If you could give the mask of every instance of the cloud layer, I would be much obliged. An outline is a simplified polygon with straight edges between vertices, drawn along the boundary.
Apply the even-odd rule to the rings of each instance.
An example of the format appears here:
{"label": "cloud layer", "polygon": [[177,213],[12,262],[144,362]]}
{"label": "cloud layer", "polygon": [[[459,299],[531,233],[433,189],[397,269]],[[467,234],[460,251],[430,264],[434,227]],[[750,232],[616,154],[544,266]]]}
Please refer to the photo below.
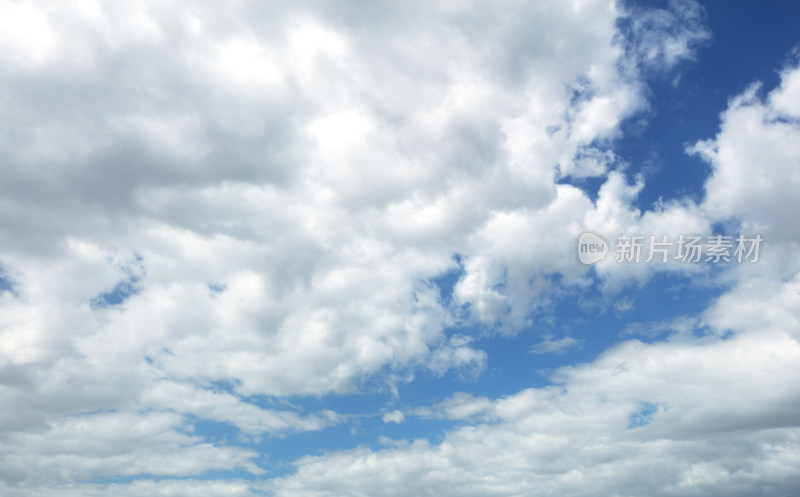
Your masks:
{"label": "cloud layer", "polygon": [[[717,136],[690,147],[713,166],[701,204],[682,199],[641,213],[633,204],[643,180],[630,176],[612,148],[625,120],[648,108],[646,75],[675,70],[709,36],[696,3],[675,1],[666,9],[627,8],[609,1],[344,3],[305,2],[229,4],[131,1],[119,6],[77,2],[0,2],[0,227],[0,489],[6,495],[248,495],[253,488],[280,495],[707,495],[713,487],[728,495],[784,495],[799,483],[791,468],[800,455],[794,414],[800,405],[796,263],[781,256],[797,249],[800,236],[783,199],[797,186],[799,69],[786,67],[781,86],[762,98],[756,86],[730,103]],[[665,343],[625,340],[588,364],[558,370],[552,386],[494,399],[457,393],[437,405],[380,414],[387,423],[438,417],[466,423],[446,433],[443,443],[409,439],[385,450],[358,449],[302,458],[294,475],[268,480],[250,443],[262,436],[290,436],[346,423],[347,415],[326,409],[306,413],[290,399],[392,389],[420,374],[482,373],[488,358],[473,336],[514,335],[540,317],[560,294],[599,284],[611,296],[628,281],[643,281],[659,271],[688,272],[688,267],[598,266],[593,273],[577,262],[573,247],[580,232],[707,233],[714,221],[731,220],[771,238],[760,271],[738,266],[725,276],[736,285],[696,321],[709,334],[677,333]],[[216,443],[199,432],[199,421],[233,426],[240,443]],[[578,346],[577,339],[543,336],[537,354]],[[181,480],[216,470],[246,474],[254,480]],[[571,183],[590,176],[603,180],[596,199]],[[436,281],[446,274],[458,274],[450,296]]]}

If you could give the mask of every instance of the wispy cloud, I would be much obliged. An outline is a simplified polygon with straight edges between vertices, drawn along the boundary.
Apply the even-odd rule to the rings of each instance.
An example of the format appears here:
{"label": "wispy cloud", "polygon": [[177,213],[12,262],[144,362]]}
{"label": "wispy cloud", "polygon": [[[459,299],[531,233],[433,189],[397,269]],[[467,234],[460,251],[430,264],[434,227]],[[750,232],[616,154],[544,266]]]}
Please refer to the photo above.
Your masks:
{"label": "wispy cloud", "polygon": [[574,338],[567,336],[554,340],[552,335],[545,335],[542,341],[536,344],[530,348],[529,352],[533,354],[562,353],[570,349],[575,348],[580,346],[580,341]]}

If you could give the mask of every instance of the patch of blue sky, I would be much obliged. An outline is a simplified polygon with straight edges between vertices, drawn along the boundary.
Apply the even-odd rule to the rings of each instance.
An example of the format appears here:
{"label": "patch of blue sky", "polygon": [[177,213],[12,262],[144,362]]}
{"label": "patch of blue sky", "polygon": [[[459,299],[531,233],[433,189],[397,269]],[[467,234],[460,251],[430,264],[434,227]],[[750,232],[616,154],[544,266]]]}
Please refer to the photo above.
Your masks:
{"label": "patch of blue sky", "polygon": [[13,283],[4,270],[2,266],[0,266],[0,293],[4,292],[8,292],[15,293],[15,291]]}
{"label": "patch of blue sky", "polygon": [[[511,337],[495,336],[478,340],[472,344],[488,353],[488,363],[486,371],[472,381],[458,380],[457,385],[447,378],[433,380],[440,384],[443,392],[461,391],[493,398],[504,395],[510,395],[524,388],[551,386],[550,376],[559,368],[590,361],[621,340],[634,338],[647,342],[663,340],[673,332],[668,329],[657,335],[632,336],[625,332],[631,322],[666,322],[681,316],[696,316],[725,290],[721,285],[699,284],[689,276],[673,273],[657,273],[642,287],[634,285],[625,288],[611,299],[602,294],[599,283],[588,289],[568,293],[554,300],[551,313],[534,317],[533,324]],[[573,345],[553,352],[532,354],[533,350],[547,337],[555,341],[567,337],[575,340]],[[418,378],[410,392],[421,387]]]}
{"label": "patch of blue sky", "polygon": [[[800,44],[796,22],[800,12],[800,2],[777,1],[757,2],[721,0],[706,0],[702,2],[712,34],[711,39],[697,48],[696,60],[685,63],[675,72],[651,75],[646,82],[649,87],[649,109],[644,116],[637,116],[623,124],[623,136],[612,148],[629,166],[626,171],[632,183],[634,174],[644,174],[646,182],[635,203],[636,207],[646,210],[659,200],[688,197],[696,201],[702,200],[704,183],[710,171],[709,166],[698,157],[687,155],[685,149],[699,140],[711,138],[719,131],[719,114],[726,108],[730,98],[742,92],[757,79],[763,82],[767,91],[779,84],[779,70],[790,60],[792,53]],[[638,5],[663,5],[663,2],[636,1]]]}
{"label": "patch of blue sky", "polygon": [[595,176],[581,177],[567,176],[559,177],[556,181],[557,184],[566,184],[574,186],[578,188],[586,194],[593,203],[597,201],[600,189],[606,180],[606,175],[601,176]]}
{"label": "patch of blue sky", "polygon": [[[445,432],[460,425],[463,421],[442,419],[424,419],[413,414],[416,409],[437,404],[457,391],[492,398],[515,394],[522,389],[552,385],[550,377],[558,368],[590,361],[619,341],[633,338],[647,342],[662,341],[675,331],[666,326],[657,333],[631,333],[630,323],[666,323],[680,316],[696,316],[724,291],[720,286],[699,285],[688,276],[672,273],[657,273],[643,287],[633,286],[625,288],[610,301],[602,294],[599,281],[586,291],[569,292],[554,300],[552,311],[513,336],[501,336],[483,333],[476,329],[458,329],[462,333],[479,337],[472,345],[488,353],[487,369],[477,376],[453,371],[439,375],[421,368],[415,371],[413,381],[397,383],[395,393],[379,387],[392,372],[387,370],[374,379],[375,389],[363,384],[359,394],[336,394],[279,399],[252,397],[245,400],[265,408],[286,408],[287,401],[296,407],[297,412],[309,414],[324,409],[330,409],[345,417],[344,423],[318,431],[264,436],[258,450],[270,454],[269,471],[279,474],[292,470],[291,461],[307,454],[307,447],[314,447],[317,453],[365,446],[375,449],[382,447],[382,437],[397,440],[424,438],[433,443],[440,441]],[[545,336],[557,338],[568,336],[576,340],[576,346],[549,353],[532,354],[532,350]],[[445,295],[459,277],[457,271],[437,281]],[[384,422],[381,415],[395,409],[406,414],[402,423]],[[624,302],[624,306],[614,306],[618,302]]]}
{"label": "patch of blue sky", "polygon": [[[800,15],[800,2],[770,1],[767,9],[763,3],[741,1],[707,0],[702,3],[712,31],[712,39],[697,46],[696,60],[684,63],[674,71],[650,73],[646,79],[649,108],[644,112],[633,116],[622,124],[622,136],[610,147],[625,165],[624,170],[631,184],[637,174],[643,175],[646,181],[634,204],[638,209],[647,210],[660,200],[687,198],[699,203],[703,196],[703,185],[710,171],[709,165],[699,158],[686,153],[686,147],[700,140],[713,137],[719,130],[719,115],[727,106],[729,98],[743,92],[756,78],[763,82],[762,94],[779,84],[779,71],[792,57],[800,42],[794,22]],[[564,177],[558,181],[579,187],[594,201],[605,176],[584,178]],[[664,7],[663,1],[636,1],[636,5]]]}
{"label": "patch of blue sky", "polygon": [[628,428],[631,429],[642,427],[647,425],[653,422],[653,416],[660,410],[656,404],[648,403],[643,403],[638,410],[631,414]]}
{"label": "patch of blue sky", "polygon": [[[302,457],[318,455],[340,450],[350,450],[362,447],[367,447],[373,450],[383,449],[387,439],[411,441],[418,439],[424,439],[433,444],[442,442],[445,432],[461,424],[457,421],[437,419],[423,419],[409,414],[402,423],[384,422],[382,418],[382,407],[370,411],[369,401],[365,402],[364,395],[352,395],[323,400],[324,408],[332,408],[331,404],[340,404],[345,397],[349,403],[360,406],[364,410],[359,414],[351,413],[345,422],[319,431],[301,432],[282,435],[263,435],[253,448],[264,454],[269,454],[269,458],[258,464],[273,476],[279,476],[293,472],[295,468],[292,462]],[[313,398],[297,399],[300,404],[309,406],[317,403]],[[405,402],[393,406],[403,411]],[[386,403],[385,396],[378,404],[382,406]]]}
{"label": "patch of blue sky", "polygon": [[121,304],[130,297],[138,293],[138,289],[136,285],[139,280],[137,276],[131,276],[128,280],[119,282],[115,287],[108,291],[99,294],[90,300],[91,307],[96,308],[105,308]]}
{"label": "patch of blue sky", "polygon": [[[205,420],[195,420],[193,433],[206,437],[208,441],[217,444],[235,445],[255,450],[266,457],[256,463],[268,472],[269,478],[294,472],[293,461],[303,456],[319,454],[336,450],[346,450],[365,446],[375,449],[380,447],[379,439],[385,429],[382,414],[393,405],[393,397],[388,391],[376,391],[372,393],[332,394],[321,396],[294,396],[286,398],[277,398],[269,396],[238,396],[232,388],[232,384],[225,384],[223,390],[263,409],[292,411],[302,416],[312,416],[322,410],[331,410],[342,417],[342,422],[314,431],[292,431],[273,433],[265,432],[255,437],[242,435],[233,425]],[[439,423],[438,429],[433,428],[417,432],[417,437],[427,436],[438,437],[446,427]],[[403,431],[407,433],[415,431],[413,427],[404,425]]]}
{"label": "patch of blue sky", "polygon": [[199,418],[189,415],[186,419],[187,424],[185,432],[188,434],[204,437],[208,442],[223,443],[228,443],[233,442],[239,439],[240,432],[235,426],[229,423]]}
{"label": "patch of blue sky", "polygon": [[[384,447],[384,439],[412,441],[423,438],[434,444],[440,442],[446,432],[462,423],[454,420],[420,418],[412,413],[416,409],[440,402],[454,392],[468,390],[473,379],[466,380],[453,371],[440,376],[423,369],[415,371],[414,381],[397,384],[397,394],[386,388],[386,379],[393,373],[387,369],[369,381],[375,384],[360,387],[359,393],[345,394],[329,394],[321,396],[298,396],[277,399],[265,396],[246,397],[241,399],[265,409],[281,409],[292,410],[302,415],[312,415],[322,410],[331,410],[343,417],[342,422],[316,431],[279,433],[275,434],[265,433],[246,446],[270,457],[261,464],[273,477],[295,471],[291,462],[306,455],[317,455],[336,450],[348,450],[360,447],[367,447],[376,450]],[[405,413],[405,419],[401,423],[385,422],[382,415],[395,409]],[[220,433],[214,432],[215,424],[205,424],[209,438],[220,437],[227,428],[221,427]],[[241,440],[230,439],[233,433],[227,432],[228,438],[238,444]]]}
{"label": "patch of blue sky", "polygon": [[[288,399],[300,412],[309,414],[322,409],[330,409],[346,417],[343,423],[317,431],[263,436],[255,449],[270,455],[265,467],[273,476],[293,471],[291,461],[308,454],[308,447],[313,447],[316,454],[359,447],[382,448],[386,439],[412,441],[421,437],[434,444],[440,442],[446,432],[461,425],[465,421],[442,419],[426,419],[415,415],[416,408],[433,406],[458,391],[493,398],[515,394],[524,388],[551,386],[550,376],[559,368],[589,361],[621,340],[634,338],[647,342],[663,340],[673,332],[667,326],[660,334],[644,333],[634,336],[626,333],[626,325],[633,322],[668,321],[680,316],[695,316],[723,291],[719,288],[694,285],[689,277],[669,273],[656,275],[642,288],[633,287],[624,289],[616,298],[627,303],[624,312],[616,312],[612,305],[595,305],[590,301],[603,298],[598,286],[588,292],[569,294],[555,301],[552,315],[513,336],[486,336],[473,344],[488,353],[488,368],[478,376],[466,375],[453,371],[440,376],[422,369],[415,371],[413,381],[397,384],[397,395],[387,390],[362,389],[366,393],[300,397]],[[560,352],[532,354],[531,349],[542,340],[543,334],[566,334],[577,340],[580,345]],[[285,399],[250,398],[244,399],[265,408],[285,407]],[[384,422],[381,415],[395,409],[406,414],[402,423]]]}
{"label": "patch of blue sky", "polygon": [[456,266],[429,281],[439,289],[441,301],[446,305],[451,302],[455,286],[459,280],[465,273],[462,260],[462,256],[459,254],[454,254],[453,259]]}
{"label": "patch of blue sky", "polygon": [[207,285],[212,295],[221,293],[227,290],[227,285],[218,283],[210,282],[208,282]]}
{"label": "patch of blue sky", "polygon": [[14,291],[13,285],[12,285],[11,281],[1,276],[0,277],[0,292],[5,292],[7,291],[13,293]]}
{"label": "patch of blue sky", "polygon": [[217,392],[222,392],[234,395],[238,395],[235,392],[237,385],[241,384],[240,380],[235,379],[233,380],[218,380],[210,382],[207,386],[201,386],[201,388],[205,388],[212,391]]}

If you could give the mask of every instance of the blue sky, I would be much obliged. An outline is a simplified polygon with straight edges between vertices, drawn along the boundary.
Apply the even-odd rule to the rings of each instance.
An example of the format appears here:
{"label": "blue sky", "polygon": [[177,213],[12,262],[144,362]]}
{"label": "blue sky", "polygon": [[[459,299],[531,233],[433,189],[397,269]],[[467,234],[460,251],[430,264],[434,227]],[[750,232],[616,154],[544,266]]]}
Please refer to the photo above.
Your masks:
{"label": "blue sky", "polygon": [[[0,494],[14,496],[172,495],[383,496],[791,495],[800,484],[795,462],[800,458],[800,231],[795,220],[800,182],[800,7],[791,2],[670,1],[334,2],[124,2],[0,2],[0,295]],[[757,262],[705,261],[713,235],[763,237]],[[609,251],[604,260],[582,264],[578,240],[585,231],[599,236]],[[698,235],[705,244],[701,262],[680,262],[676,242],[681,235]],[[644,236],[641,262],[616,261],[622,235]],[[669,262],[646,262],[650,234],[670,240]]]}

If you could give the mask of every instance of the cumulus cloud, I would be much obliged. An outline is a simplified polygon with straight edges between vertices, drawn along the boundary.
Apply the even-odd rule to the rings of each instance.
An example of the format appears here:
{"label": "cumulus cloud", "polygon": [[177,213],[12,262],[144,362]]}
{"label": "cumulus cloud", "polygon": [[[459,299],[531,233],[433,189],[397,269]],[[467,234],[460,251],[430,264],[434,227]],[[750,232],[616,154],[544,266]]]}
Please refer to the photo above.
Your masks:
{"label": "cumulus cloud", "polygon": [[[560,387],[526,391],[491,403],[490,411],[500,422],[470,426],[449,433],[442,443],[434,446],[421,439],[403,448],[373,452],[363,449],[301,460],[296,475],[276,482],[276,495],[406,495],[410,492],[426,495],[515,495],[532,492],[544,495],[594,495],[599,492],[620,495],[699,495],[722,491],[736,496],[762,492],[787,496],[798,480],[788,461],[798,458],[797,432],[792,420],[800,399],[795,385],[798,379],[798,343],[782,333],[765,340],[762,336],[703,344],[648,346],[638,342],[624,343],[589,366],[561,371],[567,392]],[[769,390],[761,387],[765,377],[779,379]]]}
{"label": "cumulus cloud", "polygon": [[405,420],[405,416],[401,411],[397,410],[392,411],[388,412],[383,415],[382,419],[384,423],[401,423]]}
{"label": "cumulus cloud", "polygon": [[60,481],[71,483],[90,480],[98,475],[116,475],[122,477],[147,474],[154,476],[187,476],[201,473],[209,469],[232,469],[242,467],[254,473],[264,472],[251,461],[256,455],[253,451],[235,447],[221,447],[205,441],[202,437],[180,432],[184,422],[182,415],[167,412],[135,413],[98,412],[87,415],[70,416],[54,421],[42,432],[13,432],[4,442],[2,479],[13,487],[21,482],[27,485]]}
{"label": "cumulus cloud", "polygon": [[776,242],[799,241],[800,235],[793,214],[798,206],[796,196],[791,194],[800,184],[796,165],[800,159],[800,145],[797,140],[800,135],[800,114],[796,103],[800,95],[800,85],[796,82],[800,76],[800,68],[793,64],[783,70],[780,87],[771,90],[765,98],[760,96],[762,85],[754,82],[744,93],[733,98],[728,109],[724,112],[719,133],[715,138],[698,142],[688,149],[713,165],[713,171],[706,184],[706,196],[702,205],[714,216],[735,218],[741,222],[743,232],[764,234]]}
{"label": "cumulus cloud", "polygon": [[[739,174],[753,164],[736,162],[727,148],[747,146],[738,130],[753,126],[757,136],[785,145],[796,133],[796,70],[787,69],[782,86],[762,102],[753,91],[731,104],[717,139],[695,146],[715,168],[702,206],[680,200],[643,213],[631,205],[643,183],[627,179],[612,148],[622,122],[647,107],[642,72],[675,68],[707,35],[698,6],[678,1],[668,9],[644,10],[594,0],[582,2],[378,2],[333,5],[317,2],[167,5],[144,1],[111,7],[95,2],[0,2],[0,153],[4,162],[0,172],[0,420],[0,487],[6,495],[124,495],[244,494],[254,487],[280,495],[517,494],[546,482],[553,494],[590,489],[670,489],[696,493],[723,480],[739,484],[730,494],[758,489],[764,480],[795,482],[781,462],[798,456],[786,409],[796,407],[797,351],[791,319],[763,332],[665,345],[624,342],[591,364],[559,371],[556,387],[493,399],[459,394],[413,412],[417,417],[468,420],[477,424],[449,432],[440,445],[421,440],[378,452],[366,448],[300,459],[297,473],[268,484],[171,480],[217,470],[263,474],[254,449],[210,442],[193,430],[198,420],[228,424],[244,439],[322,429],[344,422],[346,415],[325,409],[311,412],[278,401],[292,396],[347,394],[374,387],[388,392],[417,373],[482,372],[488,356],[461,328],[486,333],[517,333],[546,311],[559,289],[589,285],[592,277],[575,259],[574,244],[581,231],[705,232],[718,217],[741,216],[744,224],[796,242],[795,227],[778,214],[775,199],[791,182],[773,182],[745,200]],[[649,269],[599,266],[595,274],[611,288],[631,278],[647,278]],[[792,147],[784,147],[766,166],[773,175],[791,175]],[[592,176],[605,181],[596,200],[563,179]],[[777,284],[775,318],[791,314],[794,294]],[[434,279],[455,270],[461,272],[449,298]],[[709,326],[725,327],[724,312],[708,311]],[[743,392],[757,400],[752,411],[737,410]],[[768,392],[755,384],[773,375],[782,379]],[[384,413],[385,423],[408,421],[400,410]],[[573,345],[547,338],[547,351]],[[716,391],[716,408],[702,402]],[[708,433],[733,437],[725,445]]]}
{"label": "cumulus cloud", "polygon": [[[628,327],[627,334],[668,333],[667,340],[651,343],[627,339],[586,364],[562,368],[551,377],[555,384],[495,399],[460,393],[418,414],[434,417],[472,420],[470,425],[448,431],[443,442],[435,445],[421,439],[396,448],[374,451],[362,448],[298,460],[298,473],[272,482],[275,495],[359,495],[361,491],[379,495],[521,495],[683,495],[790,495],[800,482],[793,467],[800,455],[796,414],[800,404],[800,339],[800,295],[798,287],[795,226],[781,222],[784,182],[792,183],[789,166],[797,129],[786,93],[792,91],[797,67],[785,69],[782,84],[763,101],[755,95],[756,86],[731,101],[716,139],[700,142],[693,150],[710,159],[713,170],[700,211],[713,212],[707,219],[735,217],[743,228],[762,229],[772,237],[772,251],[761,260],[762,266],[736,266],[733,289],[725,293],[699,316],[680,316],[669,322],[652,322]],[[765,150],[760,140],[773,138],[775,147]],[[625,204],[616,202],[608,207],[624,209]],[[762,152],[775,159],[763,161]]]}

